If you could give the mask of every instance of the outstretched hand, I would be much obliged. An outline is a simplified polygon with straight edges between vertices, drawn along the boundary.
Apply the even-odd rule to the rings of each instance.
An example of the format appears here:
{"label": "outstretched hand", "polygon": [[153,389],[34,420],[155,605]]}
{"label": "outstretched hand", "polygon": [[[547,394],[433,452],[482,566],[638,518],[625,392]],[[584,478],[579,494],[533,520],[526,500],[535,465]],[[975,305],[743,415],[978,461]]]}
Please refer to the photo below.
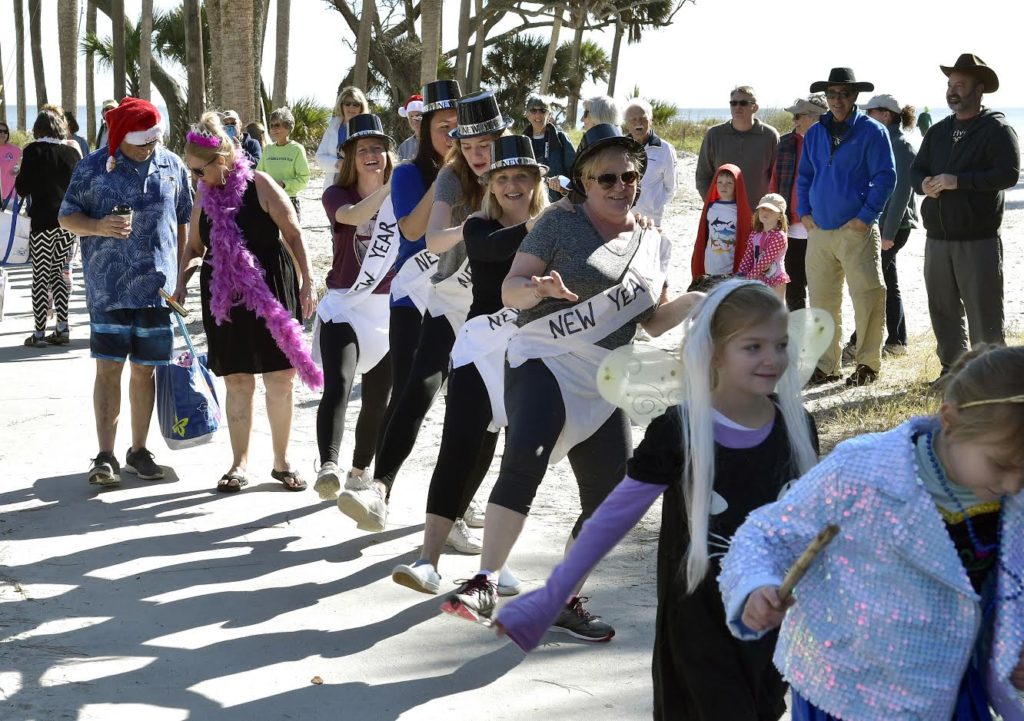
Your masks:
{"label": "outstretched hand", "polygon": [[569,290],[565,285],[560,275],[557,271],[552,270],[549,276],[532,276],[531,281],[534,292],[539,298],[558,298],[574,302],[580,299],[578,295]]}
{"label": "outstretched hand", "polygon": [[784,602],[780,601],[778,594],[778,586],[762,586],[753,591],[746,600],[741,618],[742,623],[748,628],[756,632],[768,631],[781,625],[782,620],[787,610],[795,603],[795,599],[791,596]]}

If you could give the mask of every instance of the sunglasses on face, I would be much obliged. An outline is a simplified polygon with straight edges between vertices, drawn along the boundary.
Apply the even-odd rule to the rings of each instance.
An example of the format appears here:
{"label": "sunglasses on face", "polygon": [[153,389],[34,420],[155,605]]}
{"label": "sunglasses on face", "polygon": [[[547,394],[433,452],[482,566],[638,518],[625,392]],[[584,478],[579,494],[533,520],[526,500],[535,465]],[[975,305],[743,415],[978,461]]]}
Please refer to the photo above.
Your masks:
{"label": "sunglasses on face", "polygon": [[755,104],[755,101],[744,99],[740,100],[730,100],[728,104],[732,107],[746,107]]}
{"label": "sunglasses on face", "polygon": [[210,161],[203,165],[202,167],[196,168],[190,166],[189,170],[197,176],[201,178],[204,177],[205,169],[212,164],[219,158],[215,157]]}
{"label": "sunglasses on face", "polygon": [[634,170],[630,170],[618,175],[614,173],[604,173],[597,176],[590,175],[589,179],[596,180],[600,187],[606,190],[613,188],[619,180],[626,186],[635,184],[639,178],[639,173]]}
{"label": "sunglasses on face", "polygon": [[143,149],[148,148],[152,148],[157,144],[158,140],[154,140],[147,143],[141,144],[137,144],[127,143],[135,148]]}
{"label": "sunglasses on face", "polygon": [[854,95],[852,92],[843,90],[837,91],[830,90],[825,92],[826,99],[841,99],[845,100],[850,98]]}
{"label": "sunglasses on face", "polygon": [[9,130],[7,129],[0,129],[0,134],[5,134],[9,135]]}

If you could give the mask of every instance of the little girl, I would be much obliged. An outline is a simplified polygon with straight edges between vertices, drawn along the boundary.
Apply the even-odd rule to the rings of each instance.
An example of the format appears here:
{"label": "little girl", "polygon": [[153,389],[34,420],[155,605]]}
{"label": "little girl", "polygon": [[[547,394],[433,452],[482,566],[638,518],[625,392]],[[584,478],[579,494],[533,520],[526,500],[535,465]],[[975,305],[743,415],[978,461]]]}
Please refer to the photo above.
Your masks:
{"label": "little girl", "polygon": [[643,516],[659,495],[664,494],[657,577],[658,610],[653,665],[655,719],[755,721],[778,718],[785,710],[785,685],[771,663],[775,639],[769,636],[753,644],[740,643],[729,636],[714,576],[732,534],[750,511],[777,499],[786,484],[816,463],[816,432],[799,399],[799,385],[787,345],[787,312],[780,300],[761,283],[732,279],[717,285],[690,315],[682,349],[684,367],[709,371],[684,374],[683,402],[652,422],[627,467],[627,475],[583,526],[574,546],[542,588],[506,605],[497,616],[498,627],[526,651],[535,647],[577,584]]}
{"label": "little girl", "polygon": [[790,280],[785,270],[784,261],[788,243],[787,236],[786,201],[780,194],[770,193],[761,198],[752,218],[752,230],[737,272],[739,276],[763,282],[774,290],[779,297],[785,299],[786,287]]}
{"label": "little girl", "polygon": [[[990,705],[1006,720],[1024,718],[1024,704],[1016,691],[1024,688],[1024,500],[1020,493],[1024,477],[1024,349],[986,346],[966,354],[953,368],[937,418],[915,418],[888,432],[851,439],[841,444],[778,502],[754,512],[735,534],[719,580],[731,631],[740,638],[756,639],[783,623],[775,661],[793,688],[792,721],[871,721],[882,718],[910,721],[991,720]],[[824,526],[838,524],[840,534],[818,557],[796,589],[795,600],[780,604],[776,590],[787,568]]]}
{"label": "little girl", "polygon": [[740,261],[744,255],[750,230],[749,220],[750,214],[742,173],[737,165],[725,164],[718,168],[709,190],[698,226],[698,233],[691,260],[692,289],[697,289],[698,282],[705,276],[731,276],[737,272]]}

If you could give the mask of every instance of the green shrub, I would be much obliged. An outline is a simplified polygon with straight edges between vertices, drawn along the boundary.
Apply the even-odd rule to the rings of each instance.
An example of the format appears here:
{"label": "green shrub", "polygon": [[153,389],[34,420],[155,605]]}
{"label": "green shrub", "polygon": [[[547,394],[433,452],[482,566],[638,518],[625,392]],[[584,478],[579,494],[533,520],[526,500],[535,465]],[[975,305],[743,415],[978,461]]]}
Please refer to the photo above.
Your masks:
{"label": "green shrub", "polygon": [[19,147],[23,148],[34,140],[33,136],[30,132],[12,129],[10,137],[10,142]]}
{"label": "green shrub", "polygon": [[764,123],[775,127],[781,135],[790,132],[793,128],[793,119],[791,114],[780,108],[761,109],[758,113],[758,118]]}
{"label": "green shrub", "polygon": [[332,109],[326,106],[320,105],[311,97],[306,96],[292,102],[290,108],[295,121],[295,125],[290,138],[303,145],[307,153],[315,153],[322,137],[326,130],[332,114]]}

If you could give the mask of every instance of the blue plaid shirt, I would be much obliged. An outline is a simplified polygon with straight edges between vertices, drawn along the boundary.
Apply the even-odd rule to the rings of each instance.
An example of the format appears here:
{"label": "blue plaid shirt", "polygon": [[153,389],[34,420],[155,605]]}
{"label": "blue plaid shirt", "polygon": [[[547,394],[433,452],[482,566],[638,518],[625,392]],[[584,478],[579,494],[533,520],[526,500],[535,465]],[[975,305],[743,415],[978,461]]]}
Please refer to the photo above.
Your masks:
{"label": "blue plaid shirt", "polygon": [[133,207],[132,234],[126,239],[82,235],[81,242],[87,303],[90,311],[163,306],[158,291],[162,288],[172,294],[176,283],[178,266],[177,226],[189,223],[193,202],[187,167],[179,157],[162,146],[157,145],[150,161],[146,178],[140,177],[135,164],[128,161],[119,149],[115,156],[117,164],[111,172],[106,172],[107,148],[101,148],[83,159],[76,167],[58,214],[63,217],[80,212],[95,220],[109,215],[114,206],[122,204]]}

